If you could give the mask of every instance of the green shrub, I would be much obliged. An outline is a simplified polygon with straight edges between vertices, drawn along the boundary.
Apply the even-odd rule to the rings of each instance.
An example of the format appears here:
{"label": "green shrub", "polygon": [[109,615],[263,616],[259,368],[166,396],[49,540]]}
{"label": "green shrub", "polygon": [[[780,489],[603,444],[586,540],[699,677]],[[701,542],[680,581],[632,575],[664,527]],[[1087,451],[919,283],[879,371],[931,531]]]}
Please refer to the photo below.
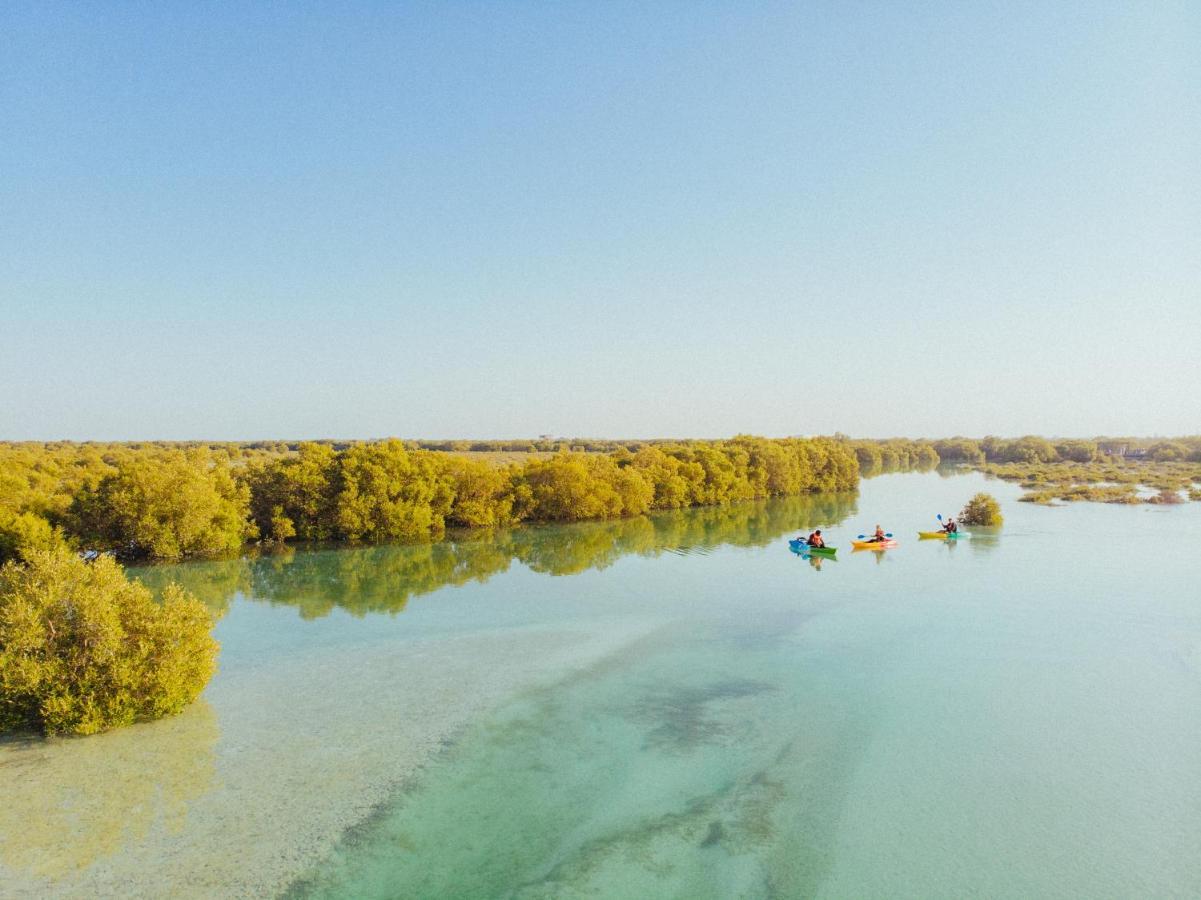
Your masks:
{"label": "green shrub", "polygon": [[513,499],[509,491],[510,477],[508,470],[482,461],[450,456],[442,462],[442,475],[453,487],[453,502],[445,520],[450,524],[467,527],[483,527],[509,524],[512,520]]}
{"label": "green shrub", "polygon": [[989,494],[981,492],[975,495],[962,510],[960,514],[960,522],[965,525],[978,526],[1000,526],[1003,521],[999,502]]}
{"label": "green shrub", "polygon": [[[936,467],[940,461],[940,452],[936,446],[926,441],[897,438],[878,440],[852,440],[843,436],[838,436],[838,441],[853,449],[858,461],[860,471],[865,477],[886,472],[926,470]],[[970,448],[962,446],[949,447],[950,458],[955,458],[955,452],[970,453]],[[942,442],[946,447],[951,442]]]}
{"label": "green shrub", "polygon": [[452,484],[440,477],[439,463],[443,460],[433,451],[408,451],[400,440],[391,439],[374,443],[353,445],[340,456],[338,474],[341,488],[336,498],[335,511],[338,529],[341,535],[351,541],[380,542],[435,539],[441,537],[445,529],[445,518],[451,509],[454,496]]}
{"label": "green shrub", "polygon": [[608,456],[576,453],[562,453],[547,460],[535,460],[522,470],[520,480],[514,487],[515,508],[526,518],[547,521],[573,521],[589,519],[603,519],[642,514],[650,508],[655,492],[654,486],[633,467],[622,468]]}
{"label": "green shrub", "polygon": [[64,547],[66,542],[61,529],[53,526],[44,518],[31,512],[11,513],[0,509],[0,564],[10,560],[21,560],[33,551]]}
{"label": "green shrub", "polygon": [[964,462],[978,464],[985,462],[985,455],[978,441],[964,438],[952,438],[933,442],[933,448],[941,460],[952,462]]}
{"label": "green shrub", "polygon": [[1190,449],[1182,443],[1174,441],[1163,441],[1155,444],[1147,450],[1147,455],[1151,460],[1160,462],[1186,460],[1190,454]]}
{"label": "green shrub", "polygon": [[1060,498],[1070,501],[1078,500],[1116,504],[1136,505],[1142,502],[1137,492],[1137,486],[1133,484],[1121,484],[1117,485],[1077,485],[1062,493]]}
{"label": "green shrub", "polygon": [[1087,440],[1066,440],[1055,445],[1055,449],[1061,460],[1087,463],[1096,460],[1098,453],[1098,447],[1096,442]]}
{"label": "green shrub", "polygon": [[295,455],[273,459],[249,467],[241,476],[250,489],[250,515],[261,535],[269,540],[281,542],[295,536],[305,540],[328,540],[334,536],[335,507],[337,483],[337,453],[330,445],[307,442],[300,444]]}
{"label": "green shrub", "polygon": [[1051,505],[1057,500],[1068,502],[1098,502],[1112,504],[1136,505],[1142,502],[1137,492],[1137,486],[1133,484],[1103,485],[1077,484],[1061,484],[1050,488],[1034,491],[1021,496],[1020,501]]}
{"label": "green shrub", "polygon": [[1060,458],[1054,445],[1044,438],[1031,435],[1014,440],[1006,441],[994,438],[986,438],[981,443],[988,459],[1003,462],[1039,463],[1055,462]]}
{"label": "green shrub", "polygon": [[159,718],[179,712],[200,694],[215,670],[217,644],[211,635],[212,620],[204,605],[172,583],[166,587],[160,604],[141,583],[127,580],[120,566],[106,557],[89,564],[67,550],[31,551],[24,566],[11,562],[0,569],[0,730],[30,726],[48,733],[90,734],[142,720]]}
{"label": "green shrub", "polygon": [[71,510],[84,541],[119,550],[123,555],[165,559],[236,552],[257,531],[249,520],[250,488],[234,481],[228,463],[212,457],[207,450],[174,451],[123,460],[114,474],[104,477],[94,490],[84,490],[77,496]]}

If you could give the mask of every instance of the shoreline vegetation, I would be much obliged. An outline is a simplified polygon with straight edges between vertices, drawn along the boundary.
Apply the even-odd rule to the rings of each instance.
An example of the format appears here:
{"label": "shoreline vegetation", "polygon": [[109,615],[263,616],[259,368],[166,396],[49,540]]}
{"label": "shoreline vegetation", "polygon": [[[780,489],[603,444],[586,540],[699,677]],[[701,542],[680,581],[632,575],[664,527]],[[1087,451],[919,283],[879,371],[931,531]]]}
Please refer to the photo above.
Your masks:
{"label": "shoreline vegetation", "polygon": [[534,523],[519,528],[452,528],[443,540],[384,545],[290,544],[172,567],[152,564],[126,570],[105,556],[90,563],[67,549],[31,551],[26,561],[0,566],[0,734],[10,730],[52,734],[92,734],[177,713],[193,701],[213,675],[217,645],[210,632],[239,592],[262,603],[295,607],[303,619],[318,619],[338,609],[354,616],[401,613],[410,600],[453,584],[484,583],[518,563],[536,572],[560,576],[608,567],[626,555],[704,552],[723,545],[766,546],[796,528],[798,522],[830,527],[856,511],[856,492],[810,494],[689,509],[658,510],[646,515],[552,526]]}
{"label": "shoreline vegetation", "polygon": [[860,478],[887,472],[930,469],[942,462],[966,465],[1003,480],[1020,482],[1028,502],[1170,503],[1201,499],[1201,436],[1172,439],[1103,438],[1054,442],[1040,437],[859,440],[839,434],[831,437],[768,439],[741,435],[730,440],[622,441],[617,440],[281,442],[0,443],[0,562],[58,546],[139,561],[230,556],[253,544],[324,541],[363,544],[440,540],[449,528],[506,527],[523,523],[601,520],[636,516],[650,511],[715,505],[771,497],[856,490]]}
{"label": "shoreline vegetation", "polygon": [[197,698],[215,672],[218,645],[211,633],[214,621],[208,607],[172,582],[156,598],[144,584],[128,577],[116,561],[102,557],[89,564],[76,554],[62,548],[32,551],[22,565],[9,563],[0,568],[0,730],[33,730],[48,734],[92,735],[112,728],[177,714]]}
{"label": "shoreline vegetation", "polygon": [[[210,631],[236,587],[251,575],[242,552],[253,545],[290,555],[290,543],[360,545],[373,561],[385,544],[408,544],[414,552],[392,553],[380,590],[338,600],[305,584],[304,571],[271,560],[252,569],[261,593],[276,602],[287,597],[311,617],[343,605],[355,613],[402,608],[404,599],[449,581],[485,580],[519,558],[532,568],[556,572],[606,565],[619,555],[720,540],[721,520],[761,514],[745,501],[787,497],[791,502],[752,528],[752,540],[770,540],[782,530],[839,519],[852,507],[860,478],[893,471],[929,470],[946,461],[1021,483],[1029,501],[1081,500],[1170,503],[1201,499],[1201,438],[1121,443],[1120,452],[1093,441],[1052,442],[1041,439],[856,440],[837,434],[831,437],[772,439],[744,436],[719,441],[565,442],[557,446],[503,442],[308,442],[297,444],[186,444],[0,443],[0,729],[87,734],[176,713],[197,697],[213,674],[218,647]],[[108,556],[147,563],[192,558],[241,559],[241,567],[229,572],[188,571],[183,587],[146,569],[132,578]],[[513,526],[578,522],[591,539],[560,547]],[[996,501],[980,493],[963,512],[964,522],[1001,523]],[[713,511],[694,523],[673,518],[690,507]]]}
{"label": "shoreline vegetation", "polygon": [[642,516],[554,525],[531,523],[511,528],[451,529],[442,541],[384,545],[290,544],[226,558],[196,561],[185,566],[144,565],[128,572],[158,595],[174,582],[202,601],[216,619],[224,616],[236,594],[274,605],[295,607],[303,619],[318,619],[337,609],[356,617],[380,613],[394,615],[403,611],[411,600],[450,586],[485,583],[517,564],[537,573],[558,577],[605,569],[627,556],[656,557],[666,553],[706,553],[723,546],[764,547],[798,531],[798,526],[831,528],[857,512],[857,492],[814,494],[680,510],[658,510]]}
{"label": "shoreline vegetation", "polygon": [[440,540],[448,528],[505,527],[528,522],[568,522],[632,517],[654,510],[716,505],[761,498],[856,490],[860,472],[855,450],[849,443],[828,438],[772,440],[740,436],[731,440],[567,447],[545,457],[537,451],[519,461],[472,458],[459,452],[421,448],[395,439],[347,445],[307,442],[291,447],[238,445],[7,445],[0,450],[0,557],[19,558],[29,551],[65,544],[82,551],[109,552],[128,560],[163,560],[230,555],[252,542],[328,541],[367,544]]}

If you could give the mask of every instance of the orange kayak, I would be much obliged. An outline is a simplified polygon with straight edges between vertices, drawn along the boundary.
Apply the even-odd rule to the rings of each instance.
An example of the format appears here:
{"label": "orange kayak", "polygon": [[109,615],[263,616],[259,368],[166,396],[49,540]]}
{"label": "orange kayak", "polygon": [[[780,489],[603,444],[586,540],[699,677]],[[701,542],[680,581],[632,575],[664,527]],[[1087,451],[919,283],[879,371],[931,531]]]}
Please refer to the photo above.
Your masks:
{"label": "orange kayak", "polygon": [[854,549],[863,549],[882,550],[896,547],[899,543],[894,539],[887,539],[883,541],[852,540],[852,545]]}

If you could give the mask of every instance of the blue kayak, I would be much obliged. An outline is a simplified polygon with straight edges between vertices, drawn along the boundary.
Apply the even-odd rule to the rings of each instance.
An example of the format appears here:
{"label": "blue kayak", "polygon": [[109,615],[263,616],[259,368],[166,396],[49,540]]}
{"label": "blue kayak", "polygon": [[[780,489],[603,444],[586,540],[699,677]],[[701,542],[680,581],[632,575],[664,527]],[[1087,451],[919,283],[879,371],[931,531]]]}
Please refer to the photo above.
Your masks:
{"label": "blue kayak", "polygon": [[825,556],[835,556],[837,548],[828,546],[824,547],[811,547],[804,539],[790,539],[789,544],[791,551],[802,554],[807,554]]}

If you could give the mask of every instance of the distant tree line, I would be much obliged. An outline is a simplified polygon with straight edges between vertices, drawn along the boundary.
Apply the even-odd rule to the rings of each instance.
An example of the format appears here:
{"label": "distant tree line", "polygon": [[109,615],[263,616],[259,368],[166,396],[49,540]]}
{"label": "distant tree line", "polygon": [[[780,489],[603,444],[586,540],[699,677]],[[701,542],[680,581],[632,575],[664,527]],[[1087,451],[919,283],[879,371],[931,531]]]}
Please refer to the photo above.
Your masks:
{"label": "distant tree line", "polygon": [[958,437],[932,441],[931,445],[943,461],[972,463],[1021,463],[1092,462],[1111,456],[1130,456],[1158,462],[1173,461],[1201,462],[1201,435],[1167,440],[1138,438],[1110,438],[1051,440],[1037,436],[1027,436],[1011,439],[990,436],[980,439]]}
{"label": "distant tree line", "polygon": [[404,442],[411,448],[460,453],[471,452],[533,452],[541,453],[569,451],[578,452],[608,453],[623,449],[634,451],[644,446],[673,442],[661,440],[609,440],[586,438],[541,438],[534,440],[527,439],[513,440],[413,440]]}
{"label": "distant tree line", "polygon": [[928,441],[899,438],[876,440],[855,440],[836,434],[836,438],[854,449],[861,474],[866,477],[893,472],[932,469],[940,463],[940,456],[934,446]]}
{"label": "distant tree line", "polygon": [[652,510],[723,504],[759,498],[856,489],[860,476],[933,467],[942,461],[980,466],[998,464],[1057,465],[1115,458],[1119,452],[1155,461],[1201,461],[1201,437],[1160,440],[1109,438],[1052,441],[1040,437],[859,440],[838,434],[833,437],[770,439],[747,436],[711,441],[474,441],[276,442],[0,443],[0,561],[59,546],[114,551],[125,558],[172,559],[230,554],[249,542],[334,541],[373,543],[438,539],[448,527],[508,526],[524,522],[561,522],[634,516]]}
{"label": "distant tree line", "polygon": [[68,544],[79,549],[111,550],[126,558],[172,559],[230,553],[249,541],[327,540],[371,543],[439,539],[448,526],[496,526],[535,521],[560,522],[633,516],[655,509],[672,509],[805,493],[854,490],[860,473],[854,449],[844,442],[826,438],[773,440],[744,436],[729,440],[649,443],[602,452],[565,451],[506,464],[410,446],[399,440],[357,443],[339,449],[332,443],[301,443],[294,452],[277,446],[222,444],[0,444],[0,558],[20,557],[30,551]]}

